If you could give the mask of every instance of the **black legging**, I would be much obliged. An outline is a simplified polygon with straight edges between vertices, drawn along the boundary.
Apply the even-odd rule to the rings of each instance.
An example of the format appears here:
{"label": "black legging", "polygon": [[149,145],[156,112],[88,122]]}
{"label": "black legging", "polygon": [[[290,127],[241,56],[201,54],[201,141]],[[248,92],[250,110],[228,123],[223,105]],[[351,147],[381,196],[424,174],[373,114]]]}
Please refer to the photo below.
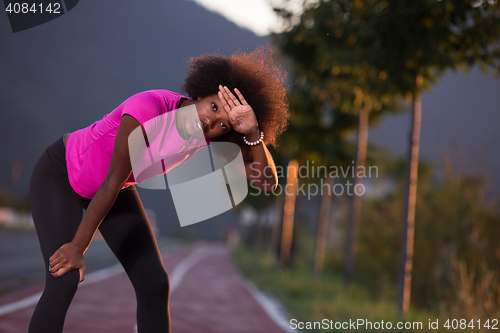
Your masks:
{"label": "black legging", "polygon": [[[46,282],[44,291],[30,322],[29,333],[62,332],[67,310],[77,289],[79,280],[79,271],[75,269],[58,278],[53,277],[48,270],[49,259],[59,247],[72,240],[81,222],[83,210],[91,202],[77,194],[70,186],[66,167],[64,142],[61,138],[47,148],[38,161],[32,174],[30,185],[30,203],[35,225],[46,267]],[[131,186],[120,191],[115,203],[101,224],[99,229],[105,240],[124,268],[135,289],[137,304],[137,322],[138,332],[170,332],[169,295],[169,278],[162,263],[155,239],[135,187]]]}

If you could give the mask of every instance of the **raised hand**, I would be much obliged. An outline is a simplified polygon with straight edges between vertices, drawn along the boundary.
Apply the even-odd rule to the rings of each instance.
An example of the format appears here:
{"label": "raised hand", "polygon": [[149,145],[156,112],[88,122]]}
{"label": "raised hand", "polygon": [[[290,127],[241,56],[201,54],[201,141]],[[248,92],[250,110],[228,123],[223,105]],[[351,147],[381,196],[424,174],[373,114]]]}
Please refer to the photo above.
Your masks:
{"label": "raised hand", "polygon": [[218,95],[223,106],[229,117],[229,120],[234,130],[245,135],[248,140],[253,141],[257,140],[260,136],[258,124],[254,111],[244,98],[240,91],[236,87],[234,90],[238,96],[237,99],[228,87],[220,85]]}

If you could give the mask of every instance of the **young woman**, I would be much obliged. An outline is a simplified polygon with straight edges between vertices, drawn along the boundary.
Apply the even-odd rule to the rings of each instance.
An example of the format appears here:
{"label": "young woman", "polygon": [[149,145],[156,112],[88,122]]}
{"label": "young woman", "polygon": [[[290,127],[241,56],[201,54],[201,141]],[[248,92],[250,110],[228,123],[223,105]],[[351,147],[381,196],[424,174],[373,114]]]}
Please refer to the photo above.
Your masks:
{"label": "young woman", "polygon": [[[277,182],[273,160],[265,144],[275,144],[276,137],[285,129],[288,117],[283,71],[272,63],[268,47],[249,53],[241,53],[228,57],[207,55],[192,59],[183,89],[189,97],[164,90],[147,91],[132,96],[104,118],[86,128],[66,135],[48,147],[35,166],[30,183],[30,204],[44,260],[48,268],[45,289],[32,317],[29,329],[29,333],[62,332],[66,313],[80,282],[84,281],[85,269],[84,255],[98,227],[106,242],[123,266],[133,285],[137,298],[137,332],[170,332],[169,299],[169,278],[162,263],[158,248],[139,197],[134,186],[135,181],[129,156],[128,137],[133,130],[155,117],[195,103],[199,119],[194,126],[210,141],[226,141],[238,144],[242,151],[248,179],[256,186],[266,191],[273,191]],[[165,145],[174,151],[199,138],[177,132],[180,119],[176,119],[165,135]],[[165,173],[183,161],[176,161],[164,166]]]}

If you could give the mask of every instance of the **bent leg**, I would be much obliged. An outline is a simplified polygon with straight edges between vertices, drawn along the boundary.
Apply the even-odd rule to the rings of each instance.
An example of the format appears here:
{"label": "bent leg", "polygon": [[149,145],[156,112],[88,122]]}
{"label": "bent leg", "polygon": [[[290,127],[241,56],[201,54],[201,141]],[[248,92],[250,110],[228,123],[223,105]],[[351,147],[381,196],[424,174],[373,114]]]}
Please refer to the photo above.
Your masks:
{"label": "bent leg", "polygon": [[53,333],[62,332],[67,310],[77,289],[79,278],[79,270],[73,270],[59,278],[53,277],[48,270],[49,259],[59,247],[72,240],[81,221],[84,204],[84,199],[77,195],[72,189],[67,178],[64,161],[55,152],[54,147],[57,143],[49,148],[38,161],[32,175],[30,185],[30,205],[46,268],[46,282],[44,291],[37,305],[32,317],[29,328],[29,333]]}
{"label": "bent leg", "polygon": [[124,268],[133,285],[137,300],[137,324],[139,333],[163,333],[170,332],[169,291],[169,277],[163,265],[157,244],[135,187],[125,189],[121,190],[115,203],[100,226],[99,229],[105,240]]}

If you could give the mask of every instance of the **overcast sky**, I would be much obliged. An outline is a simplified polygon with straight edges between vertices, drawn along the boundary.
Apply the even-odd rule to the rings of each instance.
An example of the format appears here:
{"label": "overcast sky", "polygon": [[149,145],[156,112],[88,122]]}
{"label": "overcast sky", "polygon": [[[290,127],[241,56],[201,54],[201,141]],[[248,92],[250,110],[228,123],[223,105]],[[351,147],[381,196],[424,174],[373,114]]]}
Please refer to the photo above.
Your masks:
{"label": "overcast sky", "polygon": [[250,30],[259,36],[264,36],[270,34],[271,31],[279,30],[279,23],[276,15],[269,4],[270,0],[192,0],[209,10],[219,13],[226,18],[239,26]]}

